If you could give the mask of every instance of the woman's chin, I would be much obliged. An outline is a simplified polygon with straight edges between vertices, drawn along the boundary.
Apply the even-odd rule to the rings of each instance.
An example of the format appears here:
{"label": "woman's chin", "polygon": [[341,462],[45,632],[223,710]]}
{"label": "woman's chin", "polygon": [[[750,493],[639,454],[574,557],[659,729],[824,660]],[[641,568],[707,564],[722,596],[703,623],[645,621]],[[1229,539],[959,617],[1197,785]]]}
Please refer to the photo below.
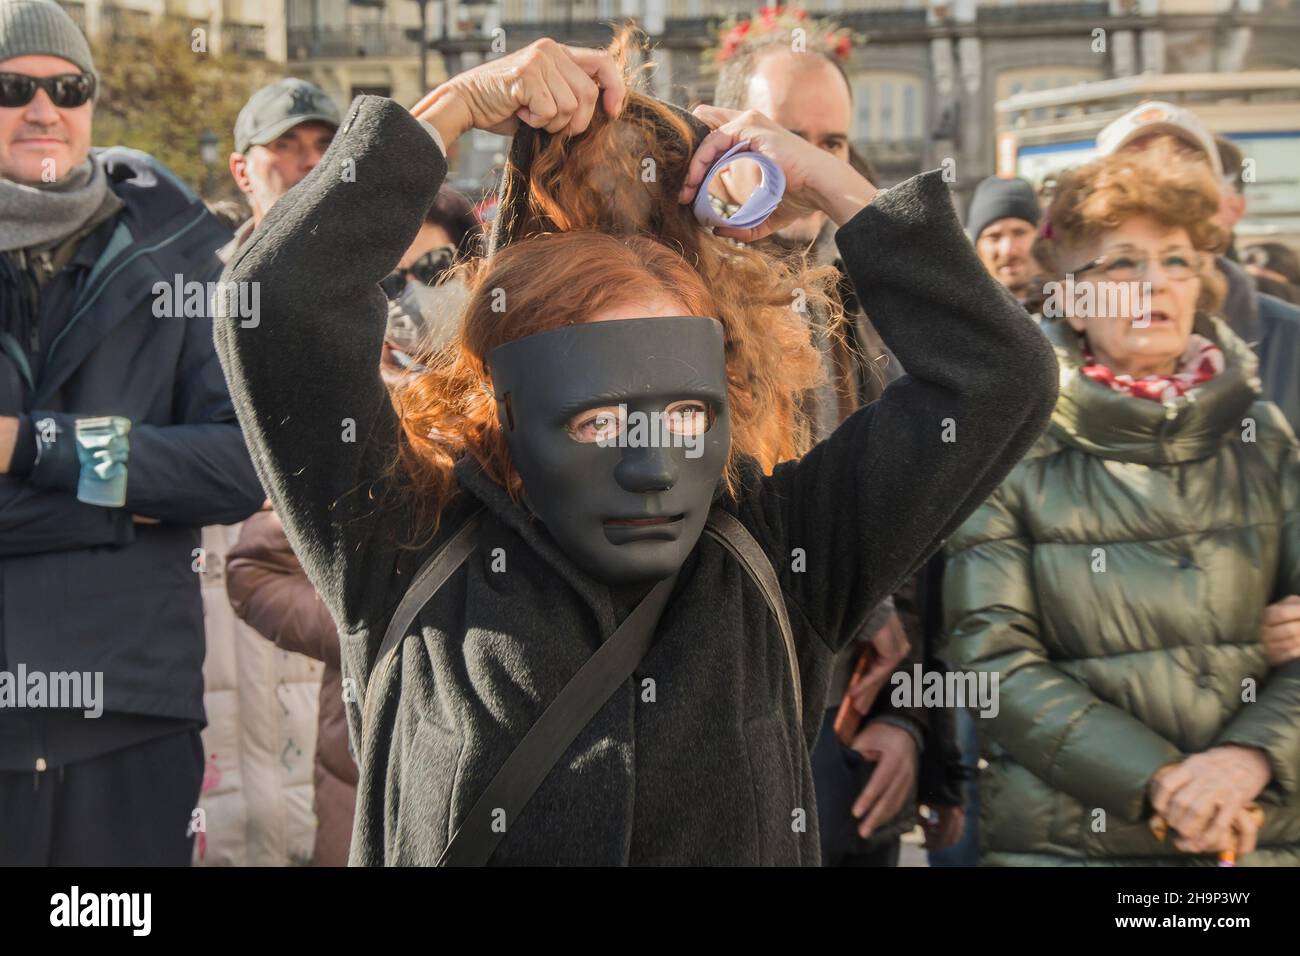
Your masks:
{"label": "woman's chin", "polygon": [[1174,370],[1183,351],[1183,343],[1174,349],[1168,340],[1159,341],[1154,336],[1131,339],[1124,351],[1124,362],[1116,361],[1117,366],[1111,370],[1120,374],[1130,374],[1136,378]]}

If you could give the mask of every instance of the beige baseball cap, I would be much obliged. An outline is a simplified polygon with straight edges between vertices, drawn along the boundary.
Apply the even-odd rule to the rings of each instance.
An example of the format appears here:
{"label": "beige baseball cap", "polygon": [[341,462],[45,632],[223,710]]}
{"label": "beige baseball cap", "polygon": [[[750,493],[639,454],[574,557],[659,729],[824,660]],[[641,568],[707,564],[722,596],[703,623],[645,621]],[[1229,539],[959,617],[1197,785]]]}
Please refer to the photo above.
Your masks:
{"label": "beige baseball cap", "polygon": [[1167,102],[1152,100],[1140,104],[1102,129],[1095,142],[1101,156],[1112,155],[1136,139],[1159,134],[1170,134],[1202,152],[1206,157],[1217,179],[1223,179],[1223,167],[1213,135],[1192,111]]}

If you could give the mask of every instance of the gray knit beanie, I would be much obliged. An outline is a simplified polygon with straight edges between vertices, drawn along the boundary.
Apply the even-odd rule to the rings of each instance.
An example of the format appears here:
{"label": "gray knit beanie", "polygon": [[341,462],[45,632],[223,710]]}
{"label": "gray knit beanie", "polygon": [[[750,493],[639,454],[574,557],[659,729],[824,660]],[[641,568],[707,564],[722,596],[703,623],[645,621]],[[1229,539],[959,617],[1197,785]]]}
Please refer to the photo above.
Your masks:
{"label": "gray knit beanie", "polygon": [[84,35],[66,11],[54,0],[0,0],[0,62],[23,55],[42,54],[60,57],[74,64],[83,71],[99,77],[95,70],[89,45]]}

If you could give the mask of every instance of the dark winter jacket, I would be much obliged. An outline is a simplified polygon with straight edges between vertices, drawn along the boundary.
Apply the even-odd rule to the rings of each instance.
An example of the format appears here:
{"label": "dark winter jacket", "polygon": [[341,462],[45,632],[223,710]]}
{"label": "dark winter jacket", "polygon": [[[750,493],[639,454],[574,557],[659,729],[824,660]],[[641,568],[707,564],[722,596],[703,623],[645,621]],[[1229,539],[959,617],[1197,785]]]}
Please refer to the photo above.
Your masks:
{"label": "dark winter jacket", "polygon": [[1300,431],[1300,307],[1258,290],[1255,279],[1234,261],[1220,255],[1215,262],[1227,285],[1223,314],[1231,330],[1249,344],[1259,358],[1258,374],[1262,384],[1262,397],[1276,405],[1295,431]]}
{"label": "dark winter jacket", "polygon": [[1258,635],[1263,607],[1300,591],[1300,461],[1294,436],[1274,405],[1259,400],[1254,354],[1224,323],[1200,317],[1195,330],[1223,347],[1226,370],[1168,406],[1118,392],[1083,376],[1078,338],[1061,320],[1044,326],[1061,360],[1061,397],[1047,434],[950,541],[943,599],[955,653],[964,666],[1000,674],[998,714],[977,720],[988,765],[981,774],[983,861],[995,864],[1213,864],[1214,856],[1190,856],[1152,837],[1147,784],[1160,767],[1218,745],[1237,744],[1262,750],[1273,777],[1258,801],[1266,813],[1257,851],[1238,860],[1242,864],[1300,864],[1300,659],[1270,670]]}
{"label": "dark winter jacket", "polygon": [[[155,284],[215,280],[221,267],[213,252],[230,236],[196,196],[155,160],[135,150],[115,148],[92,153],[124,206],[84,241],[101,250],[91,263],[64,268],[41,289],[40,309],[63,303],[70,311],[35,372],[12,337],[0,355],[0,395],[20,396],[20,407],[0,408],[0,414],[24,416],[49,438],[39,459],[25,474],[0,475],[0,666],[11,670],[103,672],[104,711],[201,721],[205,646],[199,576],[195,569],[202,525],[237,522],[253,512],[264,498],[243,442],[213,345],[210,318],[155,316]],[[76,418],[119,415],[131,420],[125,506],[108,508],[82,503],[76,496],[80,469],[74,435]],[[156,524],[133,524],[133,514],[158,520]]]}
{"label": "dark winter jacket", "polygon": [[[610,698],[551,771],[495,851],[496,864],[817,864],[819,850],[808,752],[822,721],[826,679],[833,654],[878,602],[912,572],[995,486],[1040,433],[1055,396],[1055,367],[1046,343],[1018,306],[983,270],[962,234],[941,177],[935,172],[882,194],[839,231],[839,245],[872,317],[910,373],[803,458],[764,476],[752,458],[740,461],[737,495],[719,502],[743,522],[774,562],[792,618],[803,685],[803,713],[797,712],[782,639],[757,586],[717,542],[703,537],[688,556],[652,647],[633,677]],[[220,322],[217,342],[254,460],[304,566],[340,624],[345,676],[365,684],[393,609],[430,550],[458,528],[471,508],[486,507],[476,550],[417,617],[385,682],[348,711],[361,769],[352,861],[361,864],[434,862],[478,795],[540,713],[617,624],[611,591],[579,570],[535,521],[466,457],[454,469],[461,494],[446,503],[431,547],[400,550],[419,530],[386,476],[394,458],[397,420],[376,368],[386,322],[382,281],[413,237],[446,172],[446,163],[426,129],[390,99],[357,98],[321,164],[277,204],[231,265],[226,278],[262,283],[263,322],[257,330]],[[491,570],[498,547],[508,559],[506,573]],[[654,702],[643,700],[643,678],[655,678]],[[941,440],[950,425],[959,440]]]}

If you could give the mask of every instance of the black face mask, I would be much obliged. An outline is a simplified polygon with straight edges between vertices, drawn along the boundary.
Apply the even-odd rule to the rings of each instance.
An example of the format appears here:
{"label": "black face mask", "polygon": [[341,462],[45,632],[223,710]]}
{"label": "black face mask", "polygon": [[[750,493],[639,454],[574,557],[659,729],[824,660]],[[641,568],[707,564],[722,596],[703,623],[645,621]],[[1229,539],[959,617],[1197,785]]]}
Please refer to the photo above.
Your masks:
{"label": "black face mask", "polygon": [[592,322],[532,335],[495,348],[487,358],[503,429],[530,506],[571,560],[594,578],[612,585],[644,584],[662,580],[679,569],[702,532],[731,444],[722,327],[714,318],[670,317]]}

